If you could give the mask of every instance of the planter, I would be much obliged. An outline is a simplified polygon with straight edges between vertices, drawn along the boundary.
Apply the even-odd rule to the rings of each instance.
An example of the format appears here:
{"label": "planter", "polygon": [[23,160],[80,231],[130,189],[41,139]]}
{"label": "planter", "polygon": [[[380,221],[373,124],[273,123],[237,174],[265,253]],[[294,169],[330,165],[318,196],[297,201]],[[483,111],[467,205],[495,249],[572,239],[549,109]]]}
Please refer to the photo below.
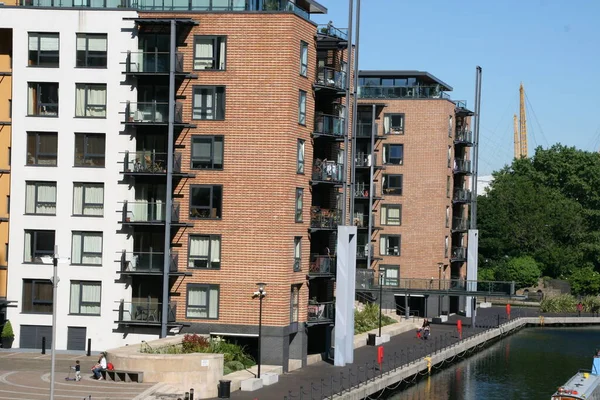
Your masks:
{"label": "planter", "polygon": [[14,339],[14,337],[8,338],[3,337],[1,340],[2,348],[7,349],[11,349]]}

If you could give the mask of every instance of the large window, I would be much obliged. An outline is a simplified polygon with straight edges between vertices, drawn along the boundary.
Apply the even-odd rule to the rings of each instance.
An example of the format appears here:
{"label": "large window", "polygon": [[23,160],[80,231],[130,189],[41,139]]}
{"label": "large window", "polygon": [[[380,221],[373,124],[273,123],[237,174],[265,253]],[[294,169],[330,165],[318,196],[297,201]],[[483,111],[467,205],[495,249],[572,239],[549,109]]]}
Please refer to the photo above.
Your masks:
{"label": "large window", "polygon": [[75,146],[74,165],[78,167],[105,167],[105,134],[85,133],[75,133]]}
{"label": "large window", "polygon": [[100,315],[101,295],[101,282],[79,281],[71,281],[71,292],[69,312],[71,314],[94,315]]}
{"label": "large window", "polygon": [[194,70],[225,70],[226,54],[226,36],[194,36]]}
{"label": "large window", "polygon": [[304,173],[305,163],[305,141],[301,139],[298,139],[297,146],[297,173],[301,174]]}
{"label": "large window", "polygon": [[296,188],[295,213],[295,222],[303,222],[303,189],[301,188]]}
{"label": "large window", "polygon": [[58,117],[59,109],[59,83],[39,82],[30,82],[28,85],[28,116]]}
{"label": "large window", "polygon": [[76,265],[102,265],[102,250],[103,236],[102,232],[73,232],[72,237],[72,247],[71,264]]}
{"label": "large window", "polygon": [[384,114],[384,134],[404,134],[404,118],[405,120],[404,114]]}
{"label": "large window", "polygon": [[52,166],[57,166],[57,133],[41,132],[27,132],[27,156],[26,165]]}
{"label": "large window", "polygon": [[193,88],[193,113],[192,118],[198,120],[223,120],[225,117],[225,86],[197,86]]}
{"label": "large window", "polygon": [[448,176],[447,177],[446,194],[447,198],[450,198],[452,186],[451,178],[452,177]]}
{"label": "large window", "polygon": [[306,42],[302,41],[300,43],[300,75],[303,76],[307,76],[308,62],[308,45]]}
{"label": "large window", "polygon": [[25,214],[51,215],[56,215],[56,182],[34,182],[28,181],[26,184],[26,195]]}
{"label": "large window", "polygon": [[307,94],[305,91],[301,90],[299,92],[299,109],[298,122],[299,124],[306,125],[306,100]]}
{"label": "large window", "polygon": [[295,237],[294,240],[294,267],[292,271],[297,272],[301,271],[301,257],[302,251],[301,252],[302,243],[302,237]]}
{"label": "large window", "polygon": [[399,265],[380,265],[379,270],[382,281],[383,286],[399,286]]}
{"label": "large window", "polygon": [[381,206],[381,225],[393,225],[397,226],[401,225],[401,217],[402,205],[395,205],[385,204]]}
{"label": "large window", "polygon": [[221,237],[217,235],[190,235],[189,240],[189,249],[188,266],[189,268],[212,269],[216,269],[220,268]]}
{"label": "large window", "polygon": [[78,83],[76,86],[76,93],[75,116],[79,117],[102,118],[106,118],[106,111],[107,95],[106,84],[86,84]]}
{"label": "large window", "polygon": [[73,204],[73,215],[78,216],[103,216],[104,183],[74,183]]}
{"label": "large window", "polygon": [[53,286],[50,280],[23,279],[22,313],[30,313],[51,314],[53,311]]}
{"label": "large window", "polygon": [[380,255],[387,256],[400,256],[401,252],[400,250],[401,242],[401,235],[380,235]]}
{"label": "large window", "polygon": [[403,144],[384,144],[384,155],[383,164],[388,164],[403,165]]}
{"label": "large window", "polygon": [[106,68],[107,64],[107,34],[99,34],[81,33],[83,34],[77,34],[76,67],[99,68]]}
{"label": "large window", "polygon": [[223,169],[224,140],[223,136],[193,136],[192,140],[191,169]]}
{"label": "large window", "polygon": [[54,254],[55,236],[55,231],[45,230],[25,230],[24,253],[24,263],[47,263],[52,264],[52,259]]}
{"label": "large window", "polygon": [[398,175],[390,174],[384,174],[383,179],[382,186],[383,194],[402,195],[403,185],[403,175],[399,174]]}
{"label": "large window", "polygon": [[29,33],[29,44],[28,48],[29,52],[29,59],[28,66],[53,67],[59,67],[59,33]]}
{"label": "large window", "polygon": [[291,288],[290,311],[290,323],[297,323],[299,319],[299,297],[300,285],[292,285]]}
{"label": "large window", "polygon": [[220,290],[219,285],[189,284],[187,286],[187,296],[186,318],[201,319],[218,319],[219,307],[219,294]]}
{"label": "large window", "polygon": [[190,188],[190,218],[195,218],[210,219],[221,218],[222,204],[222,186],[216,185],[192,185]]}

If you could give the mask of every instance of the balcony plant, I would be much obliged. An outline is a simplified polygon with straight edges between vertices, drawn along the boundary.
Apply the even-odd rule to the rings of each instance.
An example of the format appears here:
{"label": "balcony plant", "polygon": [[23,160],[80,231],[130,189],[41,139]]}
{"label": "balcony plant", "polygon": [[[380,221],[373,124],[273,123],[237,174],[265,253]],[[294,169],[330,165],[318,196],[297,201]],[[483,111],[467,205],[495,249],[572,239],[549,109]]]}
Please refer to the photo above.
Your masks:
{"label": "balcony plant", "polygon": [[8,349],[12,348],[12,346],[14,339],[14,333],[12,327],[12,326],[9,320],[7,320],[3,327],[2,332],[0,336],[2,347],[3,348]]}

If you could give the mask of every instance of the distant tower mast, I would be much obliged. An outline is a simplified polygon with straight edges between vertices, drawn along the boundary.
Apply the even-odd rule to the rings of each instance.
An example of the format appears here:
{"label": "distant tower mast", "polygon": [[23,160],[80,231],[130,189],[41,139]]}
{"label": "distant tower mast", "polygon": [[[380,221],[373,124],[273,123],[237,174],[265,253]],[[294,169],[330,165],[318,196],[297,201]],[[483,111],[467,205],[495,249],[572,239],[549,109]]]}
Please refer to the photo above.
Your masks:
{"label": "distant tower mast", "polygon": [[519,133],[518,118],[516,114],[515,113],[513,118],[514,126],[514,158],[518,159],[521,155],[521,151]]}
{"label": "distant tower mast", "polygon": [[520,89],[520,145],[521,149],[520,153],[521,157],[526,158],[528,157],[527,132],[527,128],[525,106],[525,94],[523,85],[521,82]]}

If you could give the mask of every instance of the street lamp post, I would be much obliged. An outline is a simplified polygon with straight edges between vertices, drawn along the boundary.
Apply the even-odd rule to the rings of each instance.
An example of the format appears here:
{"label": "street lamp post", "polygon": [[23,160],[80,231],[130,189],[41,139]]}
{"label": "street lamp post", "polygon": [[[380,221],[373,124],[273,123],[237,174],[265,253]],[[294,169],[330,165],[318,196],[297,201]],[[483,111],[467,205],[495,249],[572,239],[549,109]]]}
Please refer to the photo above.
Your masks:
{"label": "street lamp post", "polygon": [[441,290],[442,272],[443,264],[442,262],[438,262],[438,289],[440,292],[438,297],[439,303],[439,314],[441,318],[442,312],[442,297]]}
{"label": "street lamp post", "polygon": [[379,337],[381,337],[382,321],[382,305],[383,289],[382,291],[383,283],[383,276],[380,270],[379,272],[379,333]]}
{"label": "street lamp post", "polygon": [[258,343],[258,356],[257,365],[258,369],[257,378],[261,378],[261,347],[262,325],[262,303],[263,299],[266,295],[265,287],[267,283],[256,283],[257,287],[258,287],[258,291],[253,294],[259,298],[259,320]]}

